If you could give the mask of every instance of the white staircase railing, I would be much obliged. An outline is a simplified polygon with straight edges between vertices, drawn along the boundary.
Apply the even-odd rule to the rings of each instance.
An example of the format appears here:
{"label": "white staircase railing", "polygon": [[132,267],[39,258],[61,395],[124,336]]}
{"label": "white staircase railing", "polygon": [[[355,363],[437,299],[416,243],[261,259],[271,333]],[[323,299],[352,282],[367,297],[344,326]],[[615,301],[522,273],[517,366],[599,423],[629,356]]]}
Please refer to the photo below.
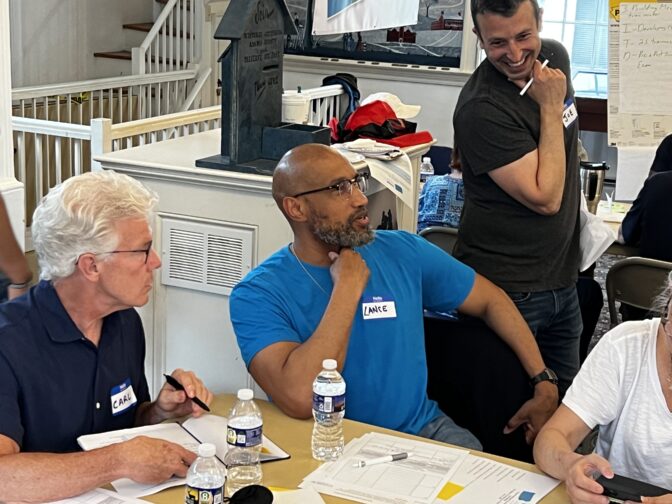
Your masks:
{"label": "white staircase railing", "polygon": [[201,44],[203,25],[203,0],[169,0],[154,23],[154,25],[140,46],[132,49],[132,70],[134,74],[153,74],[185,69],[190,65],[198,63],[201,55]]}
{"label": "white staircase railing", "polygon": [[[99,154],[165,140],[219,127],[221,110],[217,105],[201,109],[165,115],[159,117],[114,124],[110,118],[93,118],[90,124],[71,124],[47,120],[21,117],[11,117],[15,141],[15,169],[17,179],[26,185],[26,214],[28,223],[37,202],[55,185],[68,178],[99,167],[92,158]],[[30,144],[25,138],[30,138]]]}

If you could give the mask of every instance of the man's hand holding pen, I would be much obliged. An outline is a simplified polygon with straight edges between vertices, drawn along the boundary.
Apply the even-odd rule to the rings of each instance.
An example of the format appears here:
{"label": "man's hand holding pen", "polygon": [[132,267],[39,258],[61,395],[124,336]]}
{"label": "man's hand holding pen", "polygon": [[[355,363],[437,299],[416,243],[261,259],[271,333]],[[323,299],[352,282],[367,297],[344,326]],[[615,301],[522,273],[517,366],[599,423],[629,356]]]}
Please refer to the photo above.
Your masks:
{"label": "man's hand holding pen", "polygon": [[561,114],[567,90],[566,76],[560,69],[552,68],[536,59],[529,81],[521,80],[513,81],[517,86],[521,88],[521,95],[523,89],[527,88],[526,93],[530,97],[541,106],[558,106]]}
{"label": "man's hand holding pen", "polygon": [[167,381],[162,388],[156,401],[156,406],[167,415],[167,418],[173,418],[187,415],[191,415],[196,417],[201,415],[207,410],[203,406],[207,406],[212,402],[213,394],[193,372],[180,369],[176,369],[170,376],[165,374]]}

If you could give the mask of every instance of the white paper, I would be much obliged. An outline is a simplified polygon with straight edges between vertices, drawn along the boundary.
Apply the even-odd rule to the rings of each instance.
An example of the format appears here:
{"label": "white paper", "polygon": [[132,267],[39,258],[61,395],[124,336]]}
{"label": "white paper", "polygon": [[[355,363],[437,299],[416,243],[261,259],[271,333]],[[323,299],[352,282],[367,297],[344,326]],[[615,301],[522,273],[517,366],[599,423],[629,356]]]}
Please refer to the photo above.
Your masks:
{"label": "white paper", "polygon": [[[467,455],[468,451],[436,444],[377,433],[369,433],[361,438],[350,441],[339,460],[335,462],[326,463],[305,478],[300,487],[305,488],[312,488],[322,493],[365,503],[414,504],[432,504],[440,491]],[[407,459],[360,468],[352,467],[356,462],[381,456],[401,452],[406,452],[412,454]]]}
{"label": "white paper", "polygon": [[409,157],[405,154],[391,161],[382,161],[368,157],[367,156],[366,161],[372,177],[381,183],[387,188],[408,207],[412,209],[414,201],[414,193],[418,193],[418,184],[413,175],[413,168]]}
{"label": "white paper", "polygon": [[273,490],[273,504],[324,504],[324,501],[318,492],[310,488],[305,489],[291,490]]}
{"label": "white paper", "polygon": [[485,503],[492,504],[535,504],[554,489],[560,482],[553,478],[481,457],[469,455],[459,467],[450,482],[453,486],[454,495],[447,500],[437,500],[436,503],[465,504]]}
{"label": "white paper", "polygon": [[[672,130],[672,115],[662,115],[658,109],[653,114],[633,113],[626,113],[621,108],[621,82],[632,77],[624,72],[621,76],[620,57],[620,26],[619,19],[615,17],[613,12],[610,12],[609,25],[608,70],[609,74],[608,85],[608,141],[610,145],[625,146],[649,146],[658,145],[663,138]],[[659,91],[664,91],[664,86],[659,85],[661,81],[655,79]]]}
{"label": "white paper", "polygon": [[620,112],[631,113],[672,115],[672,95],[667,84],[672,82],[672,12],[672,4],[647,2],[645,3],[621,3],[620,8],[619,70],[620,74]]}
{"label": "white paper", "polygon": [[617,160],[618,166],[618,174],[616,182],[614,199],[622,201],[633,201],[636,197],[641,189],[647,177],[654,158],[657,147],[619,147]]}
{"label": "white paper", "polygon": [[[81,436],[77,440],[82,449],[87,451],[132,439],[138,436],[146,436],[165,440],[178,444],[191,451],[197,453],[200,442],[207,442],[215,444],[218,458],[223,462],[227,449],[226,436],[227,418],[216,415],[206,414],[197,418],[191,417],[181,425],[177,423],[165,423]],[[150,495],[171,487],[186,484],[185,478],[174,477],[158,485],[148,485],[135,482],[127,477],[112,482],[113,487],[121,494],[128,497],[140,497]],[[263,441],[261,458],[262,462],[289,458],[289,455],[263,435]]]}
{"label": "white paper", "polygon": [[111,491],[99,488],[72,498],[49,502],[51,504],[147,504],[146,501],[131,498],[127,498]]}

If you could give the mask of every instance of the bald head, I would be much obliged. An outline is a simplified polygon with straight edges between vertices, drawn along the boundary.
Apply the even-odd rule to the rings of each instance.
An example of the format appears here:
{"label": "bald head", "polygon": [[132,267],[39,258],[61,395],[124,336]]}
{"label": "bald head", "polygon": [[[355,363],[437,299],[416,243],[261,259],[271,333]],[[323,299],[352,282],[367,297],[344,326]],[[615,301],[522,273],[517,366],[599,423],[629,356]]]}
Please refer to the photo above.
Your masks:
{"label": "bald head", "polygon": [[283,210],[283,197],[291,196],[309,190],[321,187],[330,184],[334,174],[344,165],[349,165],[348,161],[340,154],[330,147],[322,144],[304,144],[289,151],[281,158],[273,174],[272,193],[278,207]]}

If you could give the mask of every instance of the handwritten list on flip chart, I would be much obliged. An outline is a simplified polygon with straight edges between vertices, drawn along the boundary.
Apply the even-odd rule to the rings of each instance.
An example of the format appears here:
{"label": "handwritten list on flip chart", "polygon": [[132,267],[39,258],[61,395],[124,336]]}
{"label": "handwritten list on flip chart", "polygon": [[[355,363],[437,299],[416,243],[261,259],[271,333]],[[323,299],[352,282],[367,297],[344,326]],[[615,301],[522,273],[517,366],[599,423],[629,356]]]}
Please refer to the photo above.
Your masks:
{"label": "handwritten list on flip chart", "polygon": [[620,113],[640,114],[672,115],[672,96],[669,85],[672,80],[672,3],[620,3],[620,34],[619,41]]}

